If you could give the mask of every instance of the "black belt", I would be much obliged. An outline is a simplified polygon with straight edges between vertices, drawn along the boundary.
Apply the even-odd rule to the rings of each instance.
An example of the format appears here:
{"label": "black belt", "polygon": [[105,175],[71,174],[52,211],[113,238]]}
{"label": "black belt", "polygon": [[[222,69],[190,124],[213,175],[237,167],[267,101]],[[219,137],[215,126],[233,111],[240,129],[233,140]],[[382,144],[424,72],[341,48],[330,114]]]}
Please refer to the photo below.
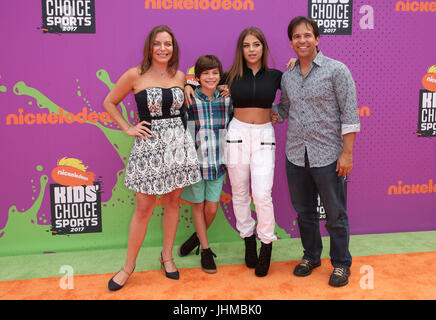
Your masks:
{"label": "black belt", "polygon": [[[142,116],[140,114],[140,121],[146,121],[150,123],[154,120],[158,120],[176,118],[181,118],[182,121],[185,129],[186,131],[187,125],[187,121],[185,116],[183,115],[185,114],[179,114],[177,115],[168,115],[156,117],[152,117]],[[151,125],[145,125],[147,127],[151,130]]]}

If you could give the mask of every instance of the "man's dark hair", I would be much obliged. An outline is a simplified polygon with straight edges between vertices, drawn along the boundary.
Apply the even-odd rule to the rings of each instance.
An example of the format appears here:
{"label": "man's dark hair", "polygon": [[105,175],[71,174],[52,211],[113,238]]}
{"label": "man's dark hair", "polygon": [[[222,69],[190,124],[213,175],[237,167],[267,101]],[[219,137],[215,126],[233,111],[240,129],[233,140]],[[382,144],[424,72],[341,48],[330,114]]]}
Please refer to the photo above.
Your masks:
{"label": "man's dark hair", "polygon": [[292,19],[288,27],[288,34],[289,40],[292,40],[293,31],[295,27],[303,23],[312,27],[315,38],[318,38],[320,34],[319,32],[319,28],[316,21],[308,17],[303,16],[299,16]]}

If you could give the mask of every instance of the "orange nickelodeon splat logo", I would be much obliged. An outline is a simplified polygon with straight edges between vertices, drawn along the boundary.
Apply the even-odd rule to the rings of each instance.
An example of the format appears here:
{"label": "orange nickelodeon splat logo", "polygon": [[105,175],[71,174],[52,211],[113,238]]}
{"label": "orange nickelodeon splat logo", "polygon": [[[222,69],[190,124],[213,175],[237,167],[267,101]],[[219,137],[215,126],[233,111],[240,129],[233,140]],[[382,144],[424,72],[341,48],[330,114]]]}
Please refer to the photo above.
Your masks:
{"label": "orange nickelodeon splat logo", "polygon": [[195,67],[191,67],[187,72],[186,76],[186,80],[188,84],[193,84],[191,85],[197,86],[200,84],[195,76]]}
{"label": "orange nickelodeon splat logo", "polygon": [[61,185],[66,186],[81,186],[86,185],[91,186],[94,184],[95,174],[91,172],[86,172],[87,167],[82,164],[82,161],[74,158],[69,158],[65,157],[58,161],[58,166],[52,170],[51,175],[54,181]]}
{"label": "orange nickelodeon splat logo", "polygon": [[430,90],[428,91],[436,92],[436,65],[433,65],[433,66],[429,68],[426,75],[422,78],[422,83],[425,89]]}

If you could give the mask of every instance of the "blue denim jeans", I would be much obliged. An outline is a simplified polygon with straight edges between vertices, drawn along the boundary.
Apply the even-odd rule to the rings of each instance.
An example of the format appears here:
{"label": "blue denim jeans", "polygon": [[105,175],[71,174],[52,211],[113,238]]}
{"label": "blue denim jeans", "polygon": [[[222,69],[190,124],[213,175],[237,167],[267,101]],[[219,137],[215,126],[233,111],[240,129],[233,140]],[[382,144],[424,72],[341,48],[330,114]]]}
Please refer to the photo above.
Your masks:
{"label": "blue denim jeans", "polygon": [[330,256],[333,267],[351,267],[352,259],[349,249],[349,227],[346,209],[345,188],[345,180],[337,175],[335,162],[325,167],[315,168],[309,168],[307,157],[305,167],[300,167],[293,164],[287,160],[286,166],[288,185],[292,204],[298,215],[298,224],[302,243],[304,250],[304,254],[303,258],[315,262],[320,260],[322,249],[322,244],[316,210],[318,192],[324,206],[326,214],[326,228],[330,236]]}

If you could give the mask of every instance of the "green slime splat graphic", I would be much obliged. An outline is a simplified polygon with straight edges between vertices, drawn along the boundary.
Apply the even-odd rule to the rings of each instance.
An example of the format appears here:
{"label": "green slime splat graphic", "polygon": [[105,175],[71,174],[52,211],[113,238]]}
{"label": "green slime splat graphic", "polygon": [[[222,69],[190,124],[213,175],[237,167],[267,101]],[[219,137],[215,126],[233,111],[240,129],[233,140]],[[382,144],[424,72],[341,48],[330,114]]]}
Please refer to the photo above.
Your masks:
{"label": "green slime splat graphic", "polygon": [[[7,92],[7,90],[6,86],[1,85],[0,88],[0,92]],[[1,76],[0,74],[0,78],[1,80]]]}
{"label": "green slime splat graphic", "polygon": [[[33,223],[44,199],[48,176],[44,174],[40,176],[40,194],[30,209],[20,213],[15,206],[10,206],[7,225],[0,232],[0,256],[41,253],[45,251],[59,252],[63,251],[86,250],[112,248],[126,248],[127,244],[130,219],[134,209],[134,192],[124,187],[124,169],[117,172],[117,181],[112,190],[112,195],[109,201],[102,203],[102,232],[89,234],[74,234],[67,236],[53,236],[50,230],[50,226]],[[133,139],[125,134],[120,130],[108,128],[99,123],[86,122],[85,124],[96,126],[103,134],[114,148],[121,160],[126,165]],[[220,205],[215,219],[208,233],[211,242],[241,241],[239,235],[229,224],[224,215],[223,207]],[[21,81],[15,84],[13,91],[16,95],[26,95],[36,100],[36,105],[41,109],[47,109],[51,113],[59,114],[60,107],[35,88],[28,86]],[[148,230],[143,246],[161,246],[163,241],[162,226],[163,207],[156,206],[153,216],[149,221]],[[181,216],[176,237],[176,244],[182,242],[195,231],[192,221],[191,205],[181,203]],[[102,82],[111,90],[114,84],[105,70],[99,70],[96,74],[98,79]],[[289,238],[288,234],[276,224],[276,235],[281,238]],[[130,123],[127,110],[124,104],[120,103],[123,117]],[[38,166],[38,171],[42,171],[42,167]],[[50,201],[47,197],[44,201]]]}
{"label": "green slime splat graphic", "polygon": [[[48,175],[42,175],[40,178],[40,192],[38,197],[34,203],[27,211],[21,212],[18,210],[16,206],[11,206],[8,211],[9,217],[14,217],[8,220],[7,228],[5,228],[4,234],[0,241],[3,245],[3,240],[7,245],[10,236],[6,229],[13,230],[12,234],[14,234],[12,238],[17,237],[20,239],[26,239],[31,235],[36,235],[36,233],[45,233],[46,226],[39,225],[35,223],[32,219],[36,220],[37,215],[44,197],[45,189],[48,179]],[[13,242],[10,247],[9,244],[6,248],[2,248],[2,255],[11,255],[16,254],[15,252]],[[10,254],[4,254],[5,249],[7,251],[5,252]],[[33,241],[33,237],[30,239]]]}

